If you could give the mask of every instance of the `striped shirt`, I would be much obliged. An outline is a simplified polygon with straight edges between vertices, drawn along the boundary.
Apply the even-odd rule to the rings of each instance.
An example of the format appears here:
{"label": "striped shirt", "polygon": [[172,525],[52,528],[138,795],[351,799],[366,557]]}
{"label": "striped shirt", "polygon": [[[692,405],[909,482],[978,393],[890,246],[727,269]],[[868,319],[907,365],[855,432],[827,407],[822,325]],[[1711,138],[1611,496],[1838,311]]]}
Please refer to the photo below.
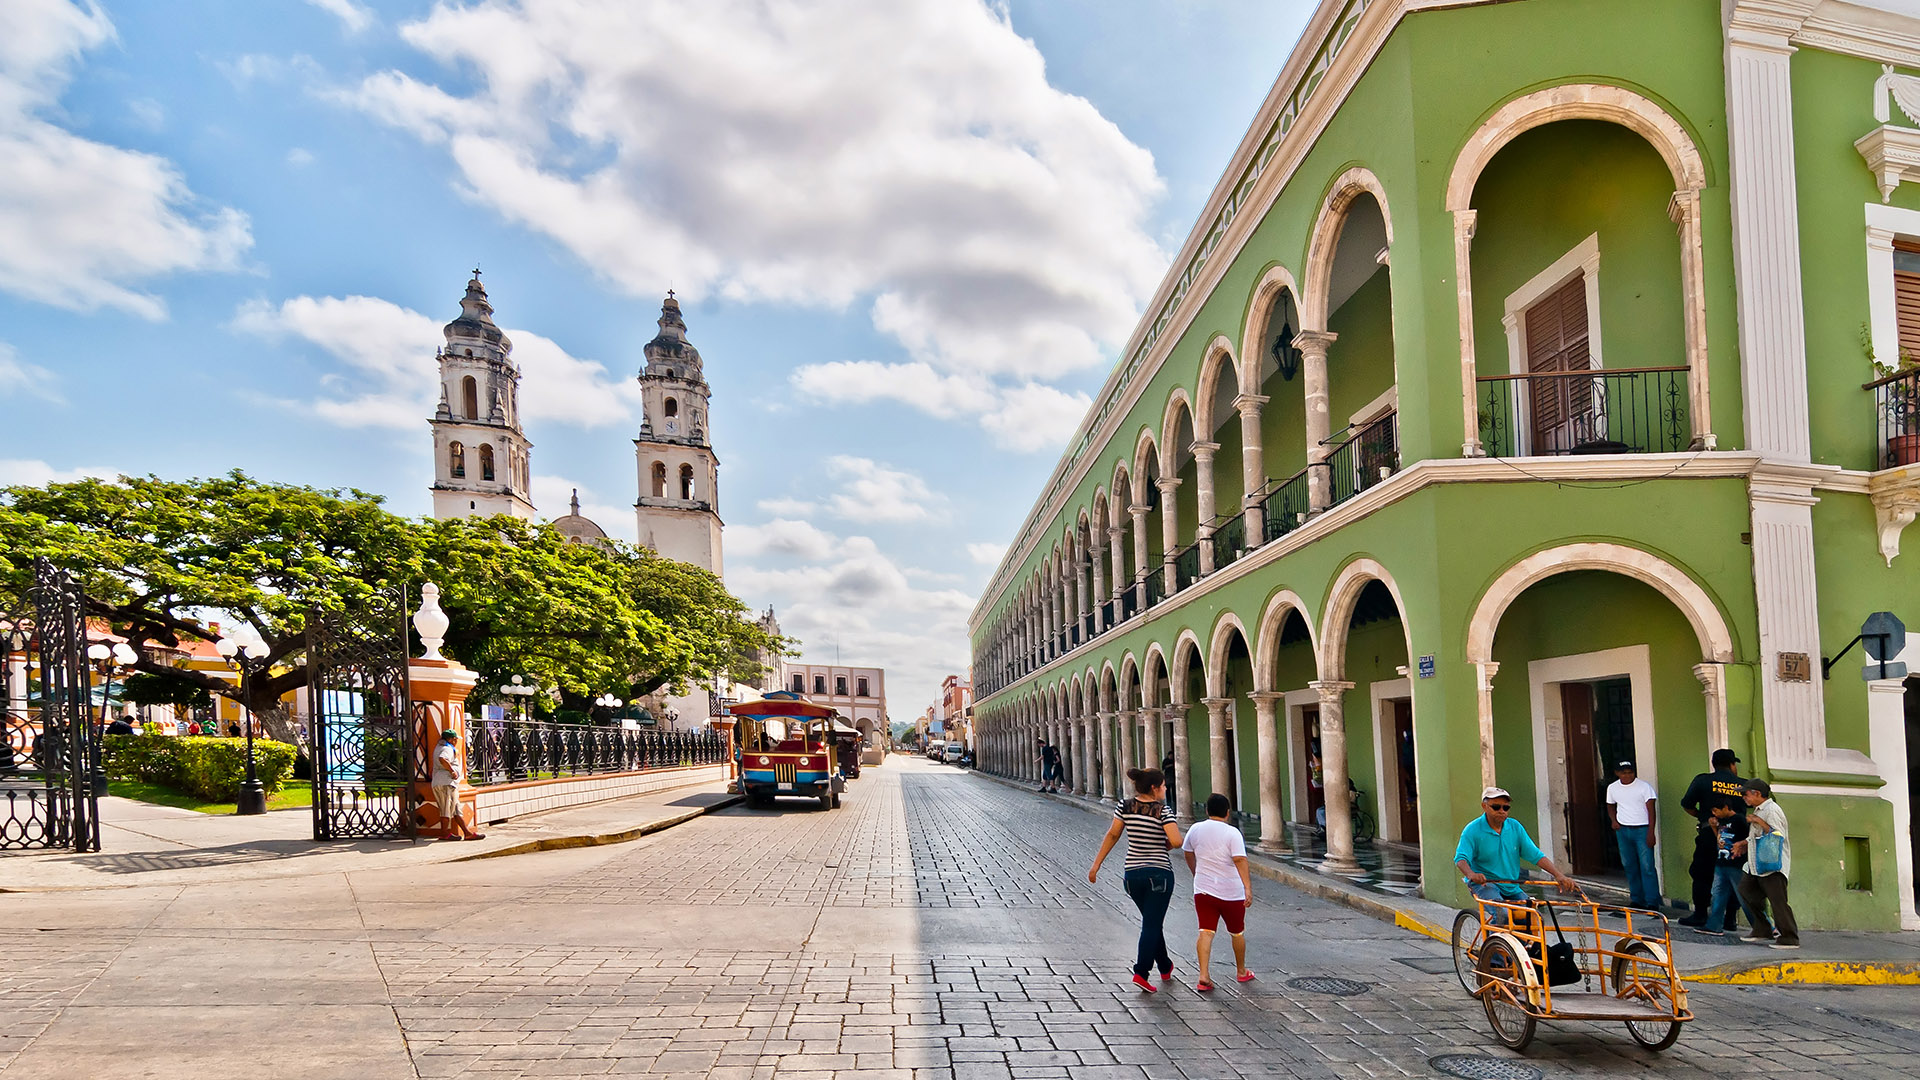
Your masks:
{"label": "striped shirt", "polygon": [[1175,820],[1175,815],[1168,803],[1129,800],[1117,804],[1114,817],[1123,823],[1127,847],[1124,869],[1151,868],[1171,870],[1172,866],[1164,824]]}

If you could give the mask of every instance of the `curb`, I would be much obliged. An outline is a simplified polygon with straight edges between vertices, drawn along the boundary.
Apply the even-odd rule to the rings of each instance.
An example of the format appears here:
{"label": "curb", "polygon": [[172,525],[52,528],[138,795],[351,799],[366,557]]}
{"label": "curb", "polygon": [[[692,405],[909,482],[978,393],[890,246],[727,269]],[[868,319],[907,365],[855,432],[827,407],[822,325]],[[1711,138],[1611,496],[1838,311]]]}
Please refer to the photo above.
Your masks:
{"label": "curb", "polygon": [[743,796],[733,795],[718,802],[673,816],[649,822],[636,828],[610,833],[550,837],[522,842],[499,849],[453,859],[448,862],[462,862],[504,857],[543,851],[560,850],[625,843],[670,828],[713,812],[736,805],[743,801]]}
{"label": "curb", "polygon": [[[1920,961],[1815,961],[1811,960],[1751,964],[1731,963],[1678,973],[1688,982],[1723,985],[1920,985]],[[1451,927],[1440,927],[1391,902],[1267,858],[1250,849],[1248,862],[1252,873],[1316,897],[1347,906],[1400,928],[1451,945]],[[1067,797],[1035,792],[1024,783],[976,771],[979,776],[1060,803],[1099,814],[1105,808],[1077,796]]]}

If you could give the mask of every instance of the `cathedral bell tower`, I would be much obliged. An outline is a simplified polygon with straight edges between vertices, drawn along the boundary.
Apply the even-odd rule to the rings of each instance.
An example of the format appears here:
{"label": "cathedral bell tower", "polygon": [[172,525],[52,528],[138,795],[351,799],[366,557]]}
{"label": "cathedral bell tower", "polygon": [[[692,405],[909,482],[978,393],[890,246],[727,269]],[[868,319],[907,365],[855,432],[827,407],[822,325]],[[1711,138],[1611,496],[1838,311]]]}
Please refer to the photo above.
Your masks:
{"label": "cathedral bell tower", "polygon": [[635,439],[640,494],[636,504],[639,543],[665,556],[706,568],[716,574],[722,573],[721,521],[718,514],[717,461],[708,438],[710,388],[704,378],[700,353],[688,340],[679,305],[671,291],[663,303],[658,335],[644,347],[645,365],[637,379],[642,388],[644,415],[639,437]]}
{"label": "cathedral bell tower", "polygon": [[461,314],[443,328],[446,343],[436,355],[440,377],[439,403],[431,424],[434,442],[435,481],[431,488],[435,518],[506,515],[532,519],[536,510],[530,500],[530,443],[522,430],[517,405],[519,371],[509,356],[513,345],[492,320],[493,312],[476,268],[461,302]]}

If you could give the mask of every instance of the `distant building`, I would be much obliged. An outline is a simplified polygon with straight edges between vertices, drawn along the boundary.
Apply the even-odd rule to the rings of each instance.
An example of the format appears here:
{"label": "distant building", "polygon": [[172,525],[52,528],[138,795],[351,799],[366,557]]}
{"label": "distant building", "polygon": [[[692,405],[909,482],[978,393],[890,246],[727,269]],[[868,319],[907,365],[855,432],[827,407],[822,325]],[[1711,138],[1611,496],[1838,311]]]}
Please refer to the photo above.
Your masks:
{"label": "distant building", "polygon": [[531,519],[536,512],[530,498],[530,443],[522,428],[516,402],[520,371],[510,357],[512,343],[491,319],[493,311],[476,269],[461,302],[461,314],[443,328],[445,344],[436,355],[440,378],[439,403],[430,423],[434,445],[435,479],[431,489],[435,518],[505,515]]}
{"label": "distant building", "polygon": [[972,686],[970,678],[962,675],[949,675],[943,680],[940,699],[936,706],[943,736],[948,741],[959,741],[968,746],[972,746],[972,733],[969,727],[968,720],[971,714]]}
{"label": "distant building", "polygon": [[643,423],[635,444],[639,486],[636,510],[639,543],[659,554],[722,574],[722,523],[718,513],[717,480],[718,462],[709,438],[709,387],[704,378],[701,354],[688,340],[678,300],[669,292],[657,323],[660,332],[644,347],[645,365],[638,378],[642,389]]}
{"label": "distant building", "polygon": [[853,667],[789,661],[781,665],[780,687],[803,694],[815,703],[835,708],[862,732],[870,749],[884,749],[888,734],[884,669],[876,667]]}

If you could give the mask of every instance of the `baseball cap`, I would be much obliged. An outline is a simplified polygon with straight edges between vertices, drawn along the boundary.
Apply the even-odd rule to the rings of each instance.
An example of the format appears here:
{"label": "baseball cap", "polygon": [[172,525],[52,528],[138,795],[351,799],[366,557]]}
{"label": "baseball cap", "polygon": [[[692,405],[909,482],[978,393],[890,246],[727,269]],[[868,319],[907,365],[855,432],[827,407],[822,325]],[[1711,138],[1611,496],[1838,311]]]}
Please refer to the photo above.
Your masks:
{"label": "baseball cap", "polygon": [[1502,798],[1511,798],[1510,794],[1506,789],[1496,786],[1489,786],[1484,788],[1481,797],[1481,801],[1487,801],[1497,797]]}
{"label": "baseball cap", "polygon": [[456,741],[458,738],[458,733],[452,728],[444,729],[441,736],[443,741]]}
{"label": "baseball cap", "polygon": [[1615,771],[1626,770],[1637,770],[1632,761],[1620,761],[1615,766]]}
{"label": "baseball cap", "polygon": [[1740,761],[1735,752],[1727,748],[1715,750],[1711,758],[1712,766],[1721,767],[1739,763]]}

